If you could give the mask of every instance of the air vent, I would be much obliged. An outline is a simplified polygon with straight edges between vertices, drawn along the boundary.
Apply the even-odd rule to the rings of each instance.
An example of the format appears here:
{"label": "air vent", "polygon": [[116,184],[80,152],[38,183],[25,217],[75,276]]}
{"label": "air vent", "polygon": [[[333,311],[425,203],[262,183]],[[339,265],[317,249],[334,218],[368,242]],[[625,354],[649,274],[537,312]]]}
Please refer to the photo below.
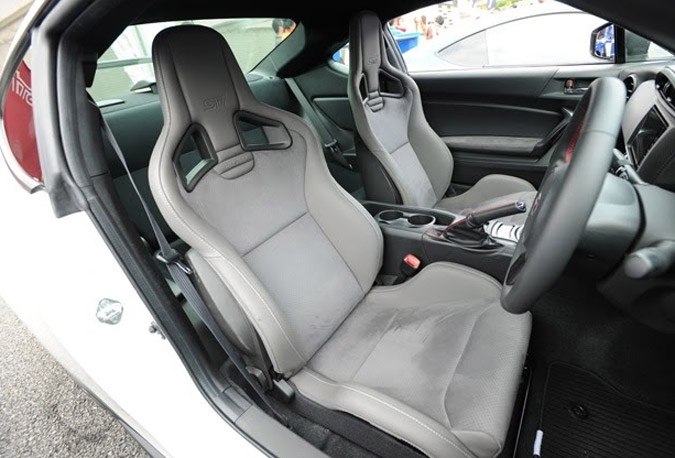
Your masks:
{"label": "air vent", "polygon": [[631,74],[623,80],[624,84],[626,87],[627,92],[627,96],[628,100],[631,97],[635,90],[637,86],[637,78],[635,74]]}
{"label": "air vent", "polygon": [[673,79],[675,79],[675,75],[669,70],[667,74],[665,71],[657,74],[655,81],[655,85],[657,90],[662,98],[671,108],[675,109],[675,87],[673,84]]}

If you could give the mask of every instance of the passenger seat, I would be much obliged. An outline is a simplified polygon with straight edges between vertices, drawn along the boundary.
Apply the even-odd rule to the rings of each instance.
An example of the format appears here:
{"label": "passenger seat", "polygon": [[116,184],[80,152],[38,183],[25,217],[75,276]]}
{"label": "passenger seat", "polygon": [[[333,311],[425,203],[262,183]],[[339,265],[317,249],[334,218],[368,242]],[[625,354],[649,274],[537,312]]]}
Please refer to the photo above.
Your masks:
{"label": "passenger seat", "polygon": [[[466,192],[456,196],[444,197],[450,187],[454,165],[453,158],[447,146],[428,124],[424,115],[419,88],[411,77],[391,64],[387,55],[381,21],[375,13],[365,11],[355,15],[350,25],[350,59],[348,93],[356,127],[363,144],[357,151],[366,194],[372,200],[426,208],[438,208],[462,215],[475,208],[499,205],[516,201],[526,201],[529,210],[537,191],[530,183],[519,178],[503,175],[487,175]],[[522,214],[509,218],[509,222],[522,223],[526,216]]]}

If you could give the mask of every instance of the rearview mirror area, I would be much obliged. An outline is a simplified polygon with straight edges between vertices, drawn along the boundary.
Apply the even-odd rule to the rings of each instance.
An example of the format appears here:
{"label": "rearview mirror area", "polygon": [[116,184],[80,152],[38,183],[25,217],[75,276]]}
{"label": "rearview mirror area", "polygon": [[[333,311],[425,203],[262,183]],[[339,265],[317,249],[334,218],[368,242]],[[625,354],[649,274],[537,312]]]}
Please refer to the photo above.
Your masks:
{"label": "rearview mirror area", "polygon": [[591,35],[591,54],[598,58],[611,61],[615,60],[616,47],[615,34],[615,24],[608,23],[594,30]]}

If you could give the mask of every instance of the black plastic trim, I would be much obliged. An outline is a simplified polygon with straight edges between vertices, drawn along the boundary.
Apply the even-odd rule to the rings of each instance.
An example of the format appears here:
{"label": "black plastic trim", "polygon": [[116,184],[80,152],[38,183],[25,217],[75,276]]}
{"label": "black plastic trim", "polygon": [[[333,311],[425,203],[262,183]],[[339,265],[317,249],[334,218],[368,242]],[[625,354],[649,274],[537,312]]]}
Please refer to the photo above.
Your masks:
{"label": "black plastic trim", "polygon": [[[292,138],[285,125],[279,121],[267,118],[251,113],[243,111],[237,111],[234,116],[234,125],[242,148],[246,151],[273,150],[281,150],[286,149],[292,146]],[[283,141],[278,143],[272,143],[252,144],[246,139],[239,122],[247,122],[251,124],[258,124],[262,127],[271,127],[280,129],[287,138]]]}
{"label": "black plastic trim", "polygon": [[[214,148],[204,127],[198,124],[191,124],[188,128],[175,151],[172,159],[175,171],[180,179],[183,186],[189,192],[193,191],[196,185],[206,174],[210,170],[218,163],[217,157]],[[184,148],[191,139],[195,141],[200,157],[207,161],[199,170],[192,179],[188,180],[188,173],[185,171],[180,163],[180,159]]]}

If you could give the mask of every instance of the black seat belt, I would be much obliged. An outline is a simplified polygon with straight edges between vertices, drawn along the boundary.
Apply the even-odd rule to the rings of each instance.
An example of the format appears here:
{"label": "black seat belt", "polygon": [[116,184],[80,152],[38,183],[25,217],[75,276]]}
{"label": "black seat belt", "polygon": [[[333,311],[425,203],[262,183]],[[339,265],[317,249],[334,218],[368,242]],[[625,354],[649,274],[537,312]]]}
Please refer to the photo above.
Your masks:
{"label": "black seat belt", "polygon": [[288,420],[274,408],[266,397],[262,388],[253,376],[247,369],[244,361],[235,346],[221,329],[189,277],[192,273],[192,269],[182,262],[180,253],[171,247],[150,210],[145,200],[139,191],[133,178],[124,156],[107,122],[99,111],[101,120],[101,130],[108,139],[117,156],[122,164],[128,177],[149,221],[159,246],[159,252],[155,257],[160,261],[165,264],[171,276],[183,294],[188,303],[191,304],[197,314],[209,330],[235,366],[260,399],[281,423],[288,427]]}
{"label": "black seat belt", "polygon": [[293,78],[287,78],[285,80],[306,114],[319,137],[327,154],[331,158],[337,163],[348,170],[352,170],[352,166],[346,159],[343,152],[334,136],[332,136],[311,103],[304,94],[301,89]]}

